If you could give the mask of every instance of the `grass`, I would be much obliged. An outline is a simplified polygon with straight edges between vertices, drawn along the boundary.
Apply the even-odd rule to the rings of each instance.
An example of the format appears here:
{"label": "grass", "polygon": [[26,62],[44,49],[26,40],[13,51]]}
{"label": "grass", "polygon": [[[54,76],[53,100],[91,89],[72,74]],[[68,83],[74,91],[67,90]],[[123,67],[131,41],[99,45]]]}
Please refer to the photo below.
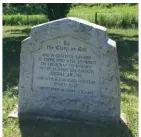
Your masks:
{"label": "grass", "polygon": [[72,7],[70,10],[69,14],[67,16],[79,17],[91,21],[89,22],[95,23],[95,14],[97,11],[97,24],[102,25],[108,27],[119,27],[126,28],[133,27],[133,28],[138,26],[138,5],[130,6],[128,4],[124,5],[119,5],[111,7],[110,8],[102,4],[101,5],[93,6],[89,7],[84,5],[79,5],[76,7]]}
{"label": "grass", "polygon": [[[118,27],[125,28],[137,28],[138,26],[138,5],[130,6],[128,4],[124,5],[119,5],[111,7],[106,6],[102,4],[97,6],[93,6],[89,7],[89,3],[86,7],[86,5],[82,5],[72,6],[72,7],[67,15],[67,17],[76,17],[88,20],[93,23],[98,23],[96,24],[102,25],[108,27],[115,27],[120,28]],[[4,15],[3,18],[3,24],[6,25],[33,25],[43,23],[48,21],[47,16],[43,15],[23,15],[17,14],[19,15]],[[97,13],[97,22],[96,19],[96,11]]]}
{"label": "grass", "polygon": [[[124,113],[126,118],[128,122],[128,132],[126,129],[114,130],[115,134],[111,136],[111,130],[103,137],[138,137],[138,29],[117,29],[113,28],[108,30],[108,36],[117,42],[117,48],[119,59],[120,70],[121,78],[121,87],[120,85],[121,91],[121,112]],[[3,98],[3,137],[27,137],[22,130],[21,133],[19,128],[20,124],[17,119],[8,118],[7,116],[17,103],[18,97],[18,92],[15,87],[18,85],[19,75],[20,47],[21,41],[28,36],[31,28],[31,26],[4,26],[3,29],[3,85],[4,89]],[[92,126],[88,125],[88,126],[80,124],[79,125],[67,124],[62,124],[48,123],[46,125],[45,121],[37,123],[42,127],[42,131],[39,135],[38,128],[33,126],[36,121],[32,123],[28,121],[29,125],[30,124],[28,128],[31,132],[35,130],[36,134],[30,136],[33,137],[33,136],[40,137],[51,137],[66,136],[64,137],[80,136],[84,137],[88,136],[92,136],[98,134],[97,137],[99,137],[99,134],[106,129],[103,129],[98,132]],[[24,126],[25,130],[28,127]]]}
{"label": "grass", "polygon": [[69,14],[75,14],[79,13],[84,14],[94,14],[95,12],[106,13],[104,12],[109,13],[121,13],[119,14],[132,13],[132,12],[137,15],[138,15],[138,5],[130,6],[128,4],[124,5],[119,5],[110,7],[104,6],[102,3],[101,5],[91,6],[92,7],[81,5],[77,5],[79,6],[73,7],[71,8]]}
{"label": "grass", "polygon": [[23,15],[17,14],[19,15],[4,15],[3,18],[3,24],[6,25],[31,25],[40,24],[44,22],[47,22],[48,20],[46,16],[41,14],[39,15]]}
{"label": "grass", "polygon": [[12,119],[7,117],[9,113],[15,106],[16,103],[17,105],[18,97],[17,90],[15,90],[11,88],[11,89],[6,90],[9,92],[4,92],[3,97],[3,136],[6,137],[19,137],[20,135],[20,131],[18,127],[18,121],[17,119],[15,120]]}

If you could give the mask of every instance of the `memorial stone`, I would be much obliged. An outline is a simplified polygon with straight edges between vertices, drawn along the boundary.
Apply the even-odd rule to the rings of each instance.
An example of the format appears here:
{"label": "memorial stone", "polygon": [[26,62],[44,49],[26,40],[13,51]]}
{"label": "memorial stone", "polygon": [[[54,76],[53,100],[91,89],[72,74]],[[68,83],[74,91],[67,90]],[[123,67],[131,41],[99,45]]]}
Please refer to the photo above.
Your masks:
{"label": "memorial stone", "polygon": [[116,48],[116,42],[108,38],[106,28],[86,21],[81,19],[69,17],[38,25],[31,29],[30,37],[22,41],[20,60],[20,70],[19,93],[19,102],[18,113],[19,117],[34,117],[58,120],[79,121],[91,123],[106,123],[113,122],[117,123],[120,119],[120,92],[119,81],[120,83],[118,60]]}

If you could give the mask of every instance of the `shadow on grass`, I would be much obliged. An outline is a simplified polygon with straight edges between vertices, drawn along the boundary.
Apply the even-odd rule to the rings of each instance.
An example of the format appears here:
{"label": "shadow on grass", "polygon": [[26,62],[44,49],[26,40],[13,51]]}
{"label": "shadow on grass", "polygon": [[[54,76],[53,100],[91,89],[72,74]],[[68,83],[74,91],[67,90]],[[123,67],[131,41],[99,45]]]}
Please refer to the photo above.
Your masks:
{"label": "shadow on grass", "polygon": [[[135,58],[134,56],[135,56],[137,52],[138,54],[138,35],[129,36],[118,34],[113,33],[109,33],[108,36],[112,39],[116,41],[117,45],[117,50],[119,58],[119,63],[123,63],[125,61]],[[138,58],[136,58],[136,61],[138,61]],[[132,40],[134,38],[137,40]],[[134,65],[132,64],[134,63],[130,64],[130,65]]]}
{"label": "shadow on grass", "polygon": [[[136,69],[134,65],[138,64],[138,35],[129,36],[118,34],[113,33],[109,33],[108,37],[109,36],[112,39],[116,41],[117,45],[117,49],[119,61],[120,68],[120,72],[126,72],[130,73],[131,76],[134,72],[138,77],[138,69]],[[124,83],[125,83],[130,86],[131,88],[132,87],[132,86],[138,88],[138,82],[138,81],[133,78],[129,78],[127,77],[128,73],[127,75],[122,75],[120,76],[120,80]],[[122,89],[121,91],[123,92],[125,91],[127,93],[131,93],[131,95],[134,91],[134,90],[132,90],[132,88],[131,89],[131,90],[128,89],[129,90],[125,89],[127,90]],[[139,89],[135,90],[137,93],[138,91],[138,90]],[[133,39],[135,40],[132,40]]]}
{"label": "shadow on grass", "polygon": [[[3,90],[5,91],[9,88],[11,88],[17,86],[19,82],[19,76],[20,60],[21,43],[21,41],[22,41],[26,38],[27,38],[29,34],[31,30],[31,28],[27,28],[20,30],[21,29],[8,30],[4,32],[10,32],[10,34],[18,34],[20,35],[18,36],[16,36],[3,38]],[[26,36],[20,36],[22,34],[28,35]]]}
{"label": "shadow on grass", "polygon": [[10,88],[18,85],[19,77],[19,73],[20,59],[21,43],[22,40],[26,38],[22,36],[20,37],[16,37],[4,38],[3,41],[3,87],[5,91],[8,88]]}
{"label": "shadow on grass", "polygon": [[28,120],[20,120],[20,128],[22,137],[133,137],[132,133],[128,127],[123,123],[120,123],[119,125],[111,127],[97,127],[93,125],[81,123],[74,123],[60,122],[56,122],[44,120],[39,119],[37,120],[26,119]]}

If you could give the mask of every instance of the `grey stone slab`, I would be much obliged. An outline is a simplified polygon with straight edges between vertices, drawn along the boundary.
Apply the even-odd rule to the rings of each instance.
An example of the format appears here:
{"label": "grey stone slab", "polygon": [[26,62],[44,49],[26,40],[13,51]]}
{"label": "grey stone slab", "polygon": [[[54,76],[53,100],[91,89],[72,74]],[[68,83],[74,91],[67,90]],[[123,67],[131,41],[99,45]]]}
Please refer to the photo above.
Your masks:
{"label": "grey stone slab", "polygon": [[8,117],[14,118],[18,118],[18,105],[16,105],[16,107],[9,113]]}
{"label": "grey stone slab", "polygon": [[[37,119],[44,119],[45,120],[46,119],[46,121],[50,121],[48,120],[55,121],[64,121],[60,119],[53,119],[55,118],[51,119],[50,117],[44,117],[46,118],[43,117],[38,117],[29,116],[25,117],[25,119],[23,117],[22,120],[28,119],[34,119],[32,120]],[[13,118],[18,118],[18,105],[16,105],[16,107],[9,113],[8,117]],[[121,113],[120,118],[120,123],[124,124],[124,125],[128,126],[128,122],[126,118],[126,115],[123,113]],[[67,120],[64,122],[72,122],[68,120]]]}
{"label": "grey stone slab", "polygon": [[118,61],[116,46],[116,42],[108,38],[106,28],[77,18],[70,18],[70,17],[38,25],[32,28],[29,38],[23,40],[22,45],[20,59],[20,71],[19,94],[19,105],[18,112],[20,117],[32,116],[39,117],[49,117],[55,119],[67,119],[73,121],[80,121],[96,123],[104,123],[113,122],[117,123],[120,119],[120,89],[119,85],[120,81]]}
{"label": "grey stone slab", "polygon": [[23,121],[21,119],[20,122],[20,126],[22,137],[133,137],[131,130],[125,125],[121,123],[117,126],[98,127],[91,124],[79,123],[75,123],[71,122],[71,123],[66,122],[62,123],[54,121],[46,121],[42,119],[34,120],[27,119]]}

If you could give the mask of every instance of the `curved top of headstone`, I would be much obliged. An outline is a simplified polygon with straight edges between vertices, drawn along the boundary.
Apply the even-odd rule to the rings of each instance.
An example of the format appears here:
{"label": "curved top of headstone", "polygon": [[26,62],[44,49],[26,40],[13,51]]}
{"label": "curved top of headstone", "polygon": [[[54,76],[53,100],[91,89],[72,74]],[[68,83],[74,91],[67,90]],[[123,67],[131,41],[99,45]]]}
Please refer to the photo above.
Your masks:
{"label": "curved top of headstone", "polygon": [[69,17],[60,19],[57,20],[51,21],[47,23],[40,24],[33,27],[32,29],[34,29],[38,27],[40,27],[46,25],[57,23],[61,23],[62,22],[63,24],[64,21],[71,22],[75,22],[79,24],[81,23],[90,27],[92,27],[96,29],[100,29],[101,30],[106,31],[106,28],[104,27],[90,22],[79,18],[73,17]]}
{"label": "curved top of headstone", "polygon": [[[107,30],[105,27],[92,23],[89,22],[82,19],[77,18],[73,17],[66,17],[68,18],[63,18],[58,20],[52,21],[46,23],[40,24],[36,26],[32,27],[30,35],[30,40],[32,40],[34,44],[35,43],[39,43],[42,41],[46,40],[51,40],[57,38],[63,37],[70,36],[74,38],[82,41],[90,45],[95,45],[93,46],[95,50],[95,51],[101,54],[102,53],[104,54],[109,52],[111,49],[116,48],[116,42],[108,38],[107,34]],[[28,39],[26,39],[22,42],[24,42]],[[38,49],[37,47],[36,49]]]}

